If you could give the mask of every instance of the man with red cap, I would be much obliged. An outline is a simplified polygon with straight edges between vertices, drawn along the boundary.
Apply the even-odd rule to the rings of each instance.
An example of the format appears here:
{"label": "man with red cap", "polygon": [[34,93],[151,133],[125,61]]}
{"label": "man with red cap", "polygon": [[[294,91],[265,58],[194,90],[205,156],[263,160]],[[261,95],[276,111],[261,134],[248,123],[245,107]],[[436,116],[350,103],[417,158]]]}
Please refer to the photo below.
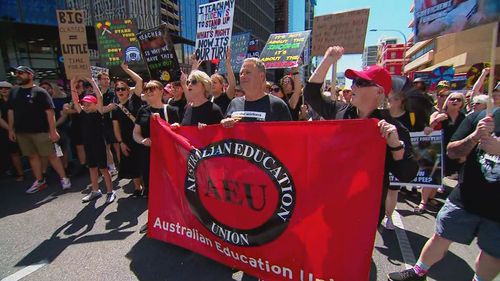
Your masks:
{"label": "man with red cap", "polygon": [[392,80],[388,71],[376,65],[368,67],[361,71],[357,71],[349,69],[345,71],[345,77],[353,80],[352,89],[352,98],[350,103],[328,99],[324,99],[321,93],[322,86],[329,68],[340,59],[344,51],[343,47],[334,46],[328,48],[322,61],[309,80],[304,89],[304,96],[307,103],[321,116],[325,119],[355,119],[374,118],[379,119],[378,125],[382,136],[387,142],[384,179],[379,222],[381,221],[385,213],[385,199],[389,185],[389,171],[401,181],[406,182],[413,180],[419,170],[411,148],[411,141],[408,130],[396,120],[385,110],[377,109],[392,89]]}

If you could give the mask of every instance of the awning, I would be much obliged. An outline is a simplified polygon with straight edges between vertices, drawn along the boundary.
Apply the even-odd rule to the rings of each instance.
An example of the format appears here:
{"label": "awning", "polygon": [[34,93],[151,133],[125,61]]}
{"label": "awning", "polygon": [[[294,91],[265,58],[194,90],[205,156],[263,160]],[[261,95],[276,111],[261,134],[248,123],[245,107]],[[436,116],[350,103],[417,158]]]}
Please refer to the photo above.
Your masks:
{"label": "awning", "polygon": [[431,71],[437,67],[444,66],[452,66],[456,68],[457,67],[465,65],[467,60],[467,52],[451,58],[449,59],[433,65],[425,69],[421,70],[422,71]]}

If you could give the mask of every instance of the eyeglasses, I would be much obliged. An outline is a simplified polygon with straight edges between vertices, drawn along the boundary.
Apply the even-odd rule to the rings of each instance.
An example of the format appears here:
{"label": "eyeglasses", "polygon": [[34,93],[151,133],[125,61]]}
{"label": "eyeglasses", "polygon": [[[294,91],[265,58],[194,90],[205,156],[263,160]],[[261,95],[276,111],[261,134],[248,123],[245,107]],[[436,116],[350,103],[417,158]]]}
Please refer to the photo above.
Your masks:
{"label": "eyeglasses", "polygon": [[278,87],[272,87],[271,90],[275,92],[279,92],[280,90],[280,88]]}
{"label": "eyeglasses", "polygon": [[459,98],[449,98],[449,101],[453,102],[457,102],[462,100]]}
{"label": "eyeglasses", "polygon": [[378,85],[370,81],[363,79],[359,78],[355,78],[354,80],[354,84],[358,87],[362,88],[367,87],[378,86]]}
{"label": "eyeglasses", "polygon": [[116,92],[121,91],[125,91],[128,89],[124,87],[115,87],[115,90]]}
{"label": "eyeglasses", "polygon": [[477,102],[472,104],[473,106],[485,104],[483,103]]}
{"label": "eyeglasses", "polygon": [[188,85],[192,84],[190,85],[195,85],[199,82],[197,80],[193,79],[191,80],[187,80],[186,83]]}

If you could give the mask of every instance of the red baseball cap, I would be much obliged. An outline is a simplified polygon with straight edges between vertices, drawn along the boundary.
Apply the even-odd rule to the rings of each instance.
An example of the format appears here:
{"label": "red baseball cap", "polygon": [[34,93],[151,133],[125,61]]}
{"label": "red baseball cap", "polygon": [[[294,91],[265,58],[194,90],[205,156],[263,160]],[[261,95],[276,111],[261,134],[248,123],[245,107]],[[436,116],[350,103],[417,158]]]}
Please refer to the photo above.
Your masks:
{"label": "red baseball cap", "polygon": [[82,104],[84,102],[85,102],[97,104],[97,100],[95,96],[91,95],[87,95],[85,96],[81,99]]}
{"label": "red baseball cap", "polygon": [[356,71],[348,68],[345,72],[345,77],[350,79],[361,78],[372,82],[380,86],[384,89],[384,94],[387,96],[390,92],[392,88],[392,81],[390,73],[385,69],[377,65],[373,65],[366,67],[361,71]]}

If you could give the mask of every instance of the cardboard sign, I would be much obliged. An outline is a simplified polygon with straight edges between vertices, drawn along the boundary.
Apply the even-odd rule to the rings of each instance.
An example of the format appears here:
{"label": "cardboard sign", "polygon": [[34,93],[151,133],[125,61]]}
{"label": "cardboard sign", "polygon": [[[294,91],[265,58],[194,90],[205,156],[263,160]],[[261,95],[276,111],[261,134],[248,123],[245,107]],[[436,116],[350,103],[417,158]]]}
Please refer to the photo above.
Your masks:
{"label": "cardboard sign", "polygon": [[59,34],[61,45],[61,52],[63,56],[66,76],[69,80],[75,77],[91,77],[90,62],[88,47],[87,43],[86,30],[83,10],[57,10],[57,15]]}
{"label": "cardboard sign", "polygon": [[442,0],[435,1],[421,0],[416,0],[414,11],[414,26],[415,42],[429,39],[450,33],[459,32],[477,26],[500,20],[500,6],[497,0],[464,0],[460,1]]}
{"label": "cardboard sign", "polygon": [[[231,58],[231,65],[235,73],[238,73],[240,70],[244,60],[246,58],[248,49],[248,45],[250,38],[250,33],[245,33],[237,35],[233,35],[231,39],[231,49],[232,53]],[[225,58],[219,62],[219,72],[224,74],[228,72],[225,65]]]}
{"label": "cardboard sign", "polygon": [[160,26],[138,33],[137,35],[144,59],[147,63],[151,78],[152,79],[167,83],[173,81],[180,81],[180,68],[173,44],[168,34],[166,25],[160,25]]}
{"label": "cardboard sign", "polygon": [[223,0],[198,6],[197,21],[196,49],[195,54],[199,60],[206,60],[221,59],[225,58],[227,47],[231,41],[232,29],[234,14],[235,0]]}
{"label": "cardboard sign", "polygon": [[137,64],[141,64],[141,55],[136,36],[137,30],[136,26],[133,20],[129,19],[115,19],[107,21],[97,22],[95,26],[97,42],[99,49],[99,56],[102,66],[109,69],[115,73],[120,69],[120,64],[125,61],[132,67]]}
{"label": "cardboard sign", "polygon": [[419,170],[414,180],[409,183],[401,182],[390,173],[390,185],[408,185],[417,186],[438,188],[442,186],[443,171],[442,166],[443,161],[442,132],[440,131],[435,131],[428,135],[427,135],[422,132],[410,132],[411,139],[414,153],[419,166]]}
{"label": "cardboard sign", "polygon": [[357,10],[314,17],[313,25],[312,44],[312,56],[323,56],[328,47],[336,45],[343,46],[345,54],[359,54],[363,53],[369,15],[369,9],[362,9]]}
{"label": "cardboard sign", "polygon": [[[290,280],[360,281],[368,280],[382,192],[386,142],[382,139],[375,119],[292,123],[288,122],[269,123],[265,122],[242,123],[229,130],[219,125],[212,125],[200,130],[195,126],[182,126],[174,132],[162,118],[151,121],[151,172],[147,236],[182,247],[267,281]],[[287,139],[287,145],[283,145],[283,139]]]}
{"label": "cardboard sign", "polygon": [[267,69],[289,68],[298,66],[298,62],[302,55],[305,46],[309,38],[311,31],[304,31],[302,32],[271,34],[261,54],[260,58],[265,65]]}

